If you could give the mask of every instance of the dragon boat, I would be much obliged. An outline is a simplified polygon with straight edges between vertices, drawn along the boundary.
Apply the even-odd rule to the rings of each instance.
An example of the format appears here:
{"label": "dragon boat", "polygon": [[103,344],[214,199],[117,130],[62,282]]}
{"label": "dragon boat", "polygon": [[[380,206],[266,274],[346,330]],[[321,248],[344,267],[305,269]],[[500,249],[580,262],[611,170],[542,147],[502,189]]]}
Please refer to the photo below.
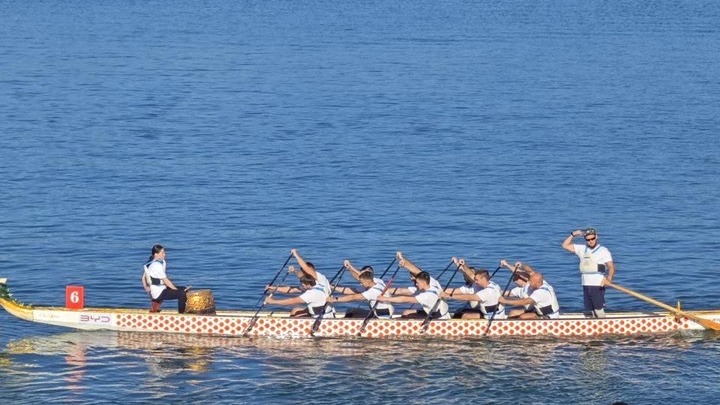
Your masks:
{"label": "dragon boat", "polygon": [[601,319],[588,319],[578,313],[562,314],[559,319],[519,320],[454,319],[425,321],[421,319],[371,319],[367,321],[361,318],[327,317],[319,320],[312,318],[291,318],[288,313],[279,313],[267,311],[231,310],[200,314],[178,313],[172,310],[151,313],[146,309],[114,308],[93,308],[71,309],[63,307],[26,305],[13,298],[9,291],[6,279],[0,279],[0,305],[10,314],[28,321],[83,330],[108,330],[113,331],[239,337],[273,337],[277,338],[330,337],[336,338],[353,337],[386,338],[422,336],[449,337],[524,336],[585,337],[603,335],[635,335],[665,333],[677,331],[712,329],[720,322],[720,310],[649,312],[613,312]]}

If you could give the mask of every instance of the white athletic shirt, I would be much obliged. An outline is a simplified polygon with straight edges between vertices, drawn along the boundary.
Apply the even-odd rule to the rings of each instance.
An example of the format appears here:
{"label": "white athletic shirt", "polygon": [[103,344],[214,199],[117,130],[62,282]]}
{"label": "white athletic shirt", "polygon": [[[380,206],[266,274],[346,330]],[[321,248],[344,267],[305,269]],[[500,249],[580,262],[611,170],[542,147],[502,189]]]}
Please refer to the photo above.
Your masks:
{"label": "white athletic shirt", "polygon": [[[328,295],[327,297],[322,286],[317,284],[312,288],[307,290],[300,295],[300,298],[306,303],[309,313],[313,315],[318,315],[315,310],[315,308],[322,307],[326,304]],[[328,305],[325,311],[326,316],[328,314],[334,313],[332,306]]]}
{"label": "white athletic shirt", "polygon": [[[473,284],[469,286],[465,285],[458,288],[459,293],[464,294],[474,294],[481,290],[483,288],[476,283],[473,283]],[[479,301],[470,301],[469,304],[471,308],[476,308],[479,303],[477,302]]]}
{"label": "white athletic shirt", "polygon": [[557,301],[550,289],[545,284],[543,286],[531,292],[530,297],[535,303],[535,310],[538,315],[544,315],[540,312],[540,308],[544,308],[550,306],[553,311],[551,314],[547,314],[548,317],[554,319],[559,318],[559,308],[557,305]]}
{"label": "white athletic shirt", "polygon": [[495,315],[495,319],[505,319],[506,317],[503,306],[499,304],[499,298],[501,294],[500,288],[495,282],[490,282],[490,284],[485,288],[479,291],[474,295],[478,296],[480,304],[480,308],[483,314],[487,315],[485,307],[489,306],[493,306],[497,305],[498,309]]}
{"label": "white athletic shirt", "polygon": [[582,281],[582,286],[601,286],[606,273],[597,271],[591,272],[583,270],[583,261],[587,255],[587,261],[597,264],[604,264],[613,260],[611,254],[608,249],[603,246],[598,244],[594,249],[590,249],[588,246],[581,244],[573,244],[575,254],[580,258],[580,265]]}
{"label": "white athletic shirt", "polygon": [[[147,276],[158,279],[163,279],[167,278],[166,273],[166,262],[163,260],[154,260],[144,265],[144,271]],[[163,282],[159,285],[155,285],[151,283],[150,288],[150,292],[153,299],[157,299],[166,288],[167,288]]]}
{"label": "white athletic shirt", "polygon": [[[430,277],[429,288],[427,291],[417,292],[418,291],[416,287],[410,287],[409,290],[415,293],[415,298],[420,305],[422,306],[426,313],[430,313],[439,299],[442,288],[441,284],[434,278]],[[447,303],[443,300],[441,300],[436,309],[442,316],[438,319],[450,319],[449,308]]]}
{"label": "white athletic shirt", "polygon": [[315,271],[316,275],[316,286],[321,286],[326,295],[326,297],[330,296],[330,293],[332,288],[329,281],[328,280],[324,275],[317,271]]}
{"label": "white athletic shirt", "polygon": [[[386,287],[386,283],[382,280],[378,278],[374,278],[375,285],[367,290],[361,294],[368,302],[369,306],[371,309],[375,306],[377,299]],[[385,303],[379,302],[375,308],[376,310],[380,310],[387,309],[392,315],[393,311],[393,306],[389,303]],[[386,292],[386,296],[390,295]]]}

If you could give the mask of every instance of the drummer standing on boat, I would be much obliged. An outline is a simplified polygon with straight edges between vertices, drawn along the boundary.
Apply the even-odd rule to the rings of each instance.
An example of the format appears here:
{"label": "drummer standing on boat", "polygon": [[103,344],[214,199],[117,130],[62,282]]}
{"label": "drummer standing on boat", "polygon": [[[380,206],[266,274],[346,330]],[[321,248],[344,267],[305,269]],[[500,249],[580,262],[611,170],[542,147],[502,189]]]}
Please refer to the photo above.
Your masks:
{"label": "drummer standing on boat", "polygon": [[[584,312],[586,317],[594,317],[601,318],[605,317],[605,282],[611,282],[616,271],[610,251],[605,247],[600,245],[598,240],[599,236],[594,228],[588,228],[583,230],[573,230],[562,243],[563,248],[579,257],[580,261],[579,266],[582,279],[584,298]],[[585,244],[573,244],[573,238],[584,235]]]}

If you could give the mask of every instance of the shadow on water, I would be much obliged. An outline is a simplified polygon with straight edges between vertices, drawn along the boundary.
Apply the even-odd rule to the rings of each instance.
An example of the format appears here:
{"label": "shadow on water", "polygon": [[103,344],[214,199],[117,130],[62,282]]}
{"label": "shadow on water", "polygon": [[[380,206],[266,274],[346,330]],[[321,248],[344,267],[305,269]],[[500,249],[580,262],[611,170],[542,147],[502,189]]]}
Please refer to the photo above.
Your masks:
{"label": "shadow on water", "polygon": [[[212,398],[219,400],[291,402],[301,396],[325,393],[318,403],[332,403],[332,395],[342,395],[354,403],[374,403],[370,398],[379,386],[386,401],[416,398],[412,403],[453,399],[461,402],[476,395],[481,386],[484,398],[500,400],[521,397],[532,403],[546,402],[548,394],[569,399],[573,403],[606,403],[641,399],[646,385],[659,377],[648,370],[663,363],[669,378],[682,376],[682,362],[695,356],[698,350],[716,349],[720,337],[709,333],[680,333],[643,337],[614,337],[587,339],[528,338],[445,339],[256,339],[116,332],[72,332],[40,337],[30,337],[9,342],[0,355],[0,371],[5,395],[30,395],[36,399],[60,398],[64,400],[101,398],[104,389],[111,388],[130,401],[171,398],[178,395],[188,398]],[[713,368],[694,372],[714,374]],[[633,384],[638,387],[635,392],[628,387]]]}

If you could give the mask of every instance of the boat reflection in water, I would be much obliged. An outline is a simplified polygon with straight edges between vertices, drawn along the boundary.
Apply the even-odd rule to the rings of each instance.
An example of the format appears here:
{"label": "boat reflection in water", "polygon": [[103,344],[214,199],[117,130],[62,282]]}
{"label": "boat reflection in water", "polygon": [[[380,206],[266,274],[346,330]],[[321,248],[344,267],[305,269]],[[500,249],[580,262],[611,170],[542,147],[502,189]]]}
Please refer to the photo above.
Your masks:
{"label": "boat reflection in water", "polygon": [[[133,332],[71,332],[47,336],[26,338],[10,342],[0,353],[0,371],[8,392],[19,395],[31,388],[36,397],[69,400],[100,398],[103,387],[110,385],[128,400],[168,399],[169,392],[183,392],[188,398],[222,398],[224,394],[233,395],[239,401],[290,400],[300,395],[307,384],[322,384],[323,391],[363,402],[371,387],[382,385],[385,398],[391,401],[418,395],[427,400],[470,395],[480,387],[487,398],[507,398],[508,389],[531,400],[547,398],[547,393],[537,394],[540,388],[563,391],[562,387],[580,386],[584,389],[603,394],[596,398],[599,403],[625,398],[610,397],[606,390],[623,374],[641,373],[657,362],[672,363],[695,345],[718,342],[715,335],[699,332],[683,332],[648,337],[588,339],[528,338],[445,339],[429,338],[399,339],[255,339],[172,334],[149,334]],[[239,385],[243,396],[238,398]],[[546,386],[549,378],[554,385]]]}

